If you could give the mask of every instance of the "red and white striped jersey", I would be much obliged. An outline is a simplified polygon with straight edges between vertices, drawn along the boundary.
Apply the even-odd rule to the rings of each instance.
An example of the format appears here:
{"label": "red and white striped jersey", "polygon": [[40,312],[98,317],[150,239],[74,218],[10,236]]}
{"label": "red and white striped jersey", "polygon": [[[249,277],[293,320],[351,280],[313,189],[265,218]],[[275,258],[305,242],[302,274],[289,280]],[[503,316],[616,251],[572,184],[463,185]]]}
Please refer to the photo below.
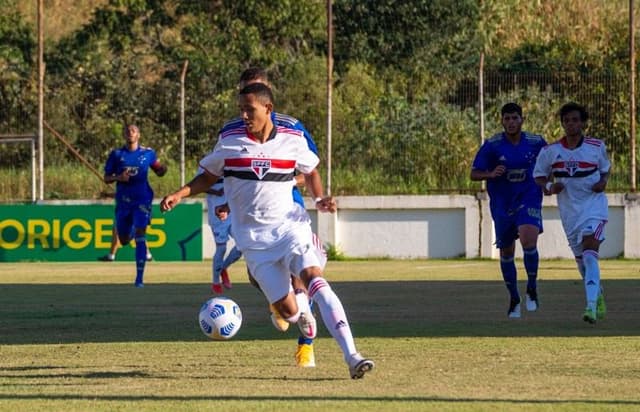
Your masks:
{"label": "red and white striped jersey", "polygon": [[240,250],[249,249],[264,249],[274,247],[294,225],[308,224],[308,217],[303,218],[294,203],[291,193],[294,185],[294,170],[309,174],[317,165],[320,159],[309,148],[302,131],[276,126],[266,142],[261,143],[242,126],[222,132],[213,151],[200,161],[200,166],[209,173],[218,176],[224,176],[224,190],[231,211],[230,215],[233,235]]}
{"label": "red and white striped jersey", "polygon": [[608,220],[608,202],[604,192],[597,193],[592,190],[593,185],[599,181],[602,174],[609,172],[611,165],[607,155],[604,141],[590,137],[584,137],[581,143],[574,149],[568,149],[565,136],[558,141],[543,148],[539,153],[533,173],[534,177],[548,177],[552,175],[555,181],[564,184],[564,190],[557,194],[558,208],[565,232],[569,234],[580,228],[585,221],[591,219]]}

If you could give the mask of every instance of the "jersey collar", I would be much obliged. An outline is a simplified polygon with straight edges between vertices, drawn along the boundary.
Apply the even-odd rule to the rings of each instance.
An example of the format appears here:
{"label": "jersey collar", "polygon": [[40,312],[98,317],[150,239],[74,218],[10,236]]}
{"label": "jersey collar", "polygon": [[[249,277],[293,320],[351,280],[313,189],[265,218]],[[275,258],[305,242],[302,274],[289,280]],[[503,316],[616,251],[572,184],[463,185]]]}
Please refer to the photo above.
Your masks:
{"label": "jersey collar", "polygon": [[[564,148],[570,149],[568,143],[567,138],[568,137],[564,136],[560,139],[560,142]],[[578,143],[575,147],[574,149],[576,149],[580,147],[583,144],[584,140],[584,136],[581,136],[581,137]]]}

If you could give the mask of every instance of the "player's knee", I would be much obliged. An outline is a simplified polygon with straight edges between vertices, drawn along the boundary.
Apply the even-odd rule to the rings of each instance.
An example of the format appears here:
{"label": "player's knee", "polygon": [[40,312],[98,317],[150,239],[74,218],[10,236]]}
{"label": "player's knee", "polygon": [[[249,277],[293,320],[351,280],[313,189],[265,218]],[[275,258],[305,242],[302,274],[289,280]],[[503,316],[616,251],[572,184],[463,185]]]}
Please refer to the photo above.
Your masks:
{"label": "player's knee", "polygon": [[312,266],[312,267],[305,268],[301,271],[300,276],[300,278],[306,287],[308,288],[309,284],[313,279],[318,277],[322,277],[322,270],[321,268],[316,266]]}

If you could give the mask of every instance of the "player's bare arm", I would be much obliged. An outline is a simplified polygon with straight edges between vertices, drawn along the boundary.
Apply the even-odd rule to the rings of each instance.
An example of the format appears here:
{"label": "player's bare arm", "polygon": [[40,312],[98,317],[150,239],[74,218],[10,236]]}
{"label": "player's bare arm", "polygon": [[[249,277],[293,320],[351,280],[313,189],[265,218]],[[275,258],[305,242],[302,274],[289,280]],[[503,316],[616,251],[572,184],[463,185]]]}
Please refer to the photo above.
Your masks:
{"label": "player's bare arm", "polygon": [[154,167],[153,165],[152,168],[152,169],[157,176],[161,177],[165,175],[168,169],[168,167],[164,164],[159,164]]}
{"label": "player's bare arm", "polygon": [[536,184],[542,188],[544,195],[551,195],[560,193],[564,189],[564,185],[559,182],[553,182],[545,177],[536,177],[535,180]]}
{"label": "player's bare arm", "polygon": [[305,183],[306,187],[309,192],[310,196],[314,199],[317,209],[322,212],[327,212],[334,213],[337,209],[337,204],[334,198],[330,196],[324,196],[321,177],[316,168],[310,173],[304,175]]}
{"label": "player's bare arm", "polygon": [[604,191],[608,182],[609,173],[602,173],[601,176],[600,180],[595,184],[594,184],[592,188],[593,192],[599,193]]}
{"label": "player's bare arm", "polygon": [[164,197],[160,203],[160,207],[163,212],[171,210],[173,208],[185,197],[193,196],[197,194],[206,192],[209,188],[212,185],[217,181],[219,177],[206,172],[198,175],[178,190]]}
{"label": "player's bare arm", "polygon": [[487,171],[477,170],[476,169],[472,170],[470,175],[470,179],[474,181],[478,181],[490,179],[502,176],[506,172],[506,167],[503,165],[499,165],[491,171]]}

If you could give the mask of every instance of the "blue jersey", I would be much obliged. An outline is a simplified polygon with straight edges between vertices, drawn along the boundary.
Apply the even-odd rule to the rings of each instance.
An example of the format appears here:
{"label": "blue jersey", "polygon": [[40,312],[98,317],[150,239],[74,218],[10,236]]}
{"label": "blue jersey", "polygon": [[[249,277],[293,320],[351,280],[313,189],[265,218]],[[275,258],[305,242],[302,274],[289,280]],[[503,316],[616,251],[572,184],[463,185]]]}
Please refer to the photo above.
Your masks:
{"label": "blue jersey", "polygon": [[510,216],[518,212],[522,208],[534,208],[541,209],[542,199],[542,191],[533,178],[533,171],[538,153],[547,144],[542,136],[531,134],[527,132],[522,132],[520,142],[516,145],[511,143],[503,132],[495,135],[484,142],[473,161],[472,170],[492,171],[499,165],[504,165],[507,169],[502,176],[487,180],[487,189],[490,199],[490,207],[494,220],[504,216]]}
{"label": "blue jersey", "polygon": [[125,146],[113,150],[110,154],[104,168],[105,175],[118,175],[127,169],[129,172],[129,178],[128,182],[116,182],[116,203],[123,203],[149,204],[152,202],[154,193],[148,182],[149,169],[155,167],[159,164],[155,151],[150,148],[139,146],[136,150],[130,151]]}
{"label": "blue jersey", "polygon": [[[293,117],[280,113],[272,112],[271,119],[274,125],[288,128],[301,131],[306,139],[308,147],[314,154],[318,155],[317,147],[311,135],[310,134],[299,120]],[[219,132],[222,133],[235,128],[243,127],[245,122],[239,117],[226,123]],[[305,206],[302,196],[298,188],[294,185],[292,193],[294,201],[304,208]]]}

